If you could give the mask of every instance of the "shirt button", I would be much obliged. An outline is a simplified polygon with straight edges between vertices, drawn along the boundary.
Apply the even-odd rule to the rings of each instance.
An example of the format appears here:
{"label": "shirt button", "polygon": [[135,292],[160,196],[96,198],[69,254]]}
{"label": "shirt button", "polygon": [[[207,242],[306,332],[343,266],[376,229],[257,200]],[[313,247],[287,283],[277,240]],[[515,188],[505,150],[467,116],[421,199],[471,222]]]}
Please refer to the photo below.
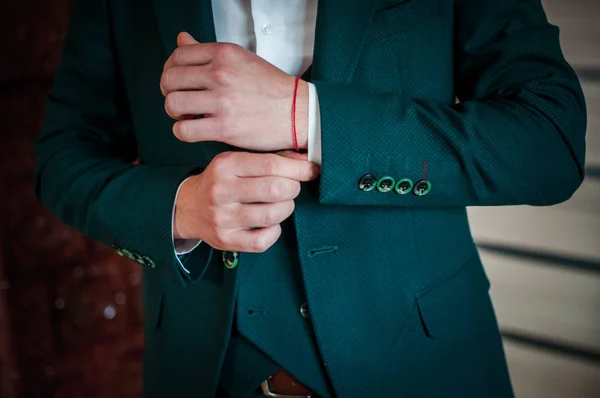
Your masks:
{"label": "shirt button", "polygon": [[267,35],[271,35],[273,32],[273,25],[271,24],[264,24],[261,30],[263,34]]}

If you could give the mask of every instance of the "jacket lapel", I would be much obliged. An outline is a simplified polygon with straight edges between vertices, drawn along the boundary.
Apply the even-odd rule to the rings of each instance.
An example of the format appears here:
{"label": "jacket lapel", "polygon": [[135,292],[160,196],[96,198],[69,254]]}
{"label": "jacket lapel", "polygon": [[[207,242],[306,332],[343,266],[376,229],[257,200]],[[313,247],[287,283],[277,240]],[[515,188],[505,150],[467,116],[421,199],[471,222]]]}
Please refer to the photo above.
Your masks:
{"label": "jacket lapel", "polygon": [[167,55],[170,56],[177,46],[176,41],[177,35],[184,30],[191,34],[194,38],[200,42],[216,42],[216,37],[212,9],[211,0],[153,0],[155,13],[161,36]]}
{"label": "jacket lapel", "polygon": [[317,18],[315,34],[315,43],[312,70],[312,79],[326,81],[334,83],[345,84],[349,83],[358,62],[358,58],[363,45],[374,14],[376,2],[375,0],[319,0],[317,14]]}

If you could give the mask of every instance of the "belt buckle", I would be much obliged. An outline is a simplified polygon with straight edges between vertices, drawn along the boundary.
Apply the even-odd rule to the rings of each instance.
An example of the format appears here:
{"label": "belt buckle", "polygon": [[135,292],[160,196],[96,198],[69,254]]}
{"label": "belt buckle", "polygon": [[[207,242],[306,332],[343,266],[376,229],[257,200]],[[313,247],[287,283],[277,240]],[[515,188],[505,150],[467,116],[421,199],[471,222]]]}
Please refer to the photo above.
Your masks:
{"label": "belt buckle", "polygon": [[265,381],[261,383],[261,388],[264,395],[269,397],[278,398],[317,398],[312,395],[297,395],[279,394],[272,391],[271,392],[270,386],[267,379]]}

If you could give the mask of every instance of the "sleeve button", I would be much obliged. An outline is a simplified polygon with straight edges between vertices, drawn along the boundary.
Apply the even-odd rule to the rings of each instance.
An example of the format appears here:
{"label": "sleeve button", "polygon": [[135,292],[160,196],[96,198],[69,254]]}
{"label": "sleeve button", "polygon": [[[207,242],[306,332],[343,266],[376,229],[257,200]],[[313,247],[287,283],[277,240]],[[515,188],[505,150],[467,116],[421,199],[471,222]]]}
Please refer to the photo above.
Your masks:
{"label": "sleeve button", "polygon": [[382,176],[377,182],[377,190],[384,193],[389,192],[394,188],[395,182],[394,178],[390,176]]}
{"label": "sleeve button", "polygon": [[407,178],[403,178],[396,183],[395,188],[396,193],[403,195],[408,193],[412,190],[413,186],[413,181]]}
{"label": "sleeve button", "polygon": [[430,192],[431,188],[431,183],[427,180],[420,180],[415,184],[413,189],[413,193],[418,196],[422,196],[425,195]]}
{"label": "sleeve button", "polygon": [[358,183],[358,186],[360,190],[365,192],[370,191],[374,189],[377,182],[377,180],[374,175],[370,174],[364,174],[360,179]]}

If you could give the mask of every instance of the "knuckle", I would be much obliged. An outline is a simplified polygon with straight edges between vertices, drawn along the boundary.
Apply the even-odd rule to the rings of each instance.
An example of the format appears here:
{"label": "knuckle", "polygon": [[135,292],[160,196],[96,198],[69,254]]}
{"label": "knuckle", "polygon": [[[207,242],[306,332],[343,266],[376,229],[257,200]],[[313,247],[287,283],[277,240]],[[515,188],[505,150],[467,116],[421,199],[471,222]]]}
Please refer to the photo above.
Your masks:
{"label": "knuckle", "polygon": [[225,140],[233,135],[232,134],[231,129],[234,123],[230,120],[231,118],[226,115],[220,115],[220,117],[217,117],[214,123],[215,128],[219,133],[222,139]]}
{"label": "knuckle", "polygon": [[224,159],[230,156],[233,153],[230,151],[223,151],[225,152],[221,152],[216,155],[215,155],[214,159],[216,160],[220,159]]}
{"label": "knuckle", "polygon": [[252,240],[252,247],[253,251],[260,253],[265,252],[269,247],[270,246],[266,236],[262,235],[258,236]]}
{"label": "knuckle", "polygon": [[299,181],[291,180],[293,181],[289,181],[289,192],[293,195],[291,196],[296,197],[300,194],[301,188],[301,184]]}
{"label": "knuckle", "polygon": [[267,226],[273,225],[278,223],[280,219],[280,215],[278,210],[271,207],[264,212],[263,219],[264,225],[269,225]]}
{"label": "knuckle", "polygon": [[172,60],[174,64],[179,64],[183,63],[184,53],[184,49],[183,47],[179,47],[175,49],[172,54]]}
{"label": "knuckle", "polygon": [[269,183],[268,183],[266,191],[267,191],[267,194],[271,200],[277,200],[282,196],[283,190],[281,187],[281,185],[278,180],[275,180]]}
{"label": "knuckle", "polygon": [[241,123],[233,117],[231,116],[230,112],[225,112],[226,113],[217,119],[219,120],[215,124],[215,128],[219,133],[223,140],[223,142],[229,143],[237,137],[241,137],[243,130],[241,130]]}
{"label": "knuckle", "polygon": [[215,99],[218,109],[221,114],[225,113],[231,109],[233,105],[233,96],[229,93],[222,90],[215,94]]}
{"label": "knuckle", "polygon": [[221,66],[217,67],[215,67],[212,72],[213,76],[212,76],[214,81],[220,85],[227,85],[231,83],[232,82],[233,74],[228,68]]}
{"label": "knuckle", "polygon": [[180,139],[180,140],[185,141],[188,136],[189,130],[189,124],[184,121],[179,121],[173,124],[173,134]]}
{"label": "knuckle", "polygon": [[[209,206],[214,206],[220,203],[220,200],[222,195],[222,191],[218,185],[214,184],[208,188],[207,193],[207,202]],[[214,212],[213,215],[212,220],[216,222],[216,216]]]}
{"label": "knuckle", "polygon": [[227,216],[222,212],[215,211],[213,213],[210,221],[213,226],[218,229],[222,228],[225,225]]}
{"label": "knuckle", "polygon": [[169,82],[169,78],[168,74],[170,73],[170,69],[166,69],[162,74],[161,76],[160,83],[160,87],[166,90],[167,90],[169,86],[168,87]]}
{"label": "knuckle", "polygon": [[276,158],[276,155],[270,156],[272,155],[265,155],[264,158],[264,168],[266,175],[277,175],[277,172],[278,174],[280,168]]}
{"label": "knuckle", "polygon": [[174,76],[176,72],[174,68],[167,68],[163,73],[161,77],[161,81],[160,83],[163,88],[164,89],[168,91],[171,87],[171,83],[172,83],[175,77],[176,76]]}
{"label": "knuckle", "polygon": [[287,214],[288,216],[292,214],[294,212],[295,208],[295,202],[292,200],[291,199],[288,203]]}
{"label": "knuckle", "polygon": [[228,152],[223,152],[218,154],[214,157],[212,162],[214,169],[215,173],[222,175],[229,166],[234,157],[234,152],[230,151],[226,151]]}
{"label": "knuckle", "polygon": [[229,244],[229,240],[227,235],[224,231],[220,229],[216,229],[214,234],[214,238],[213,238],[216,244],[222,247],[225,247]]}
{"label": "knuckle", "polygon": [[165,99],[165,110],[169,116],[177,116],[177,106],[179,98],[178,97],[178,93],[168,93]]}
{"label": "knuckle", "polygon": [[217,57],[221,58],[222,59],[230,59],[235,56],[238,50],[238,46],[232,43],[223,43],[218,45],[216,52]]}

